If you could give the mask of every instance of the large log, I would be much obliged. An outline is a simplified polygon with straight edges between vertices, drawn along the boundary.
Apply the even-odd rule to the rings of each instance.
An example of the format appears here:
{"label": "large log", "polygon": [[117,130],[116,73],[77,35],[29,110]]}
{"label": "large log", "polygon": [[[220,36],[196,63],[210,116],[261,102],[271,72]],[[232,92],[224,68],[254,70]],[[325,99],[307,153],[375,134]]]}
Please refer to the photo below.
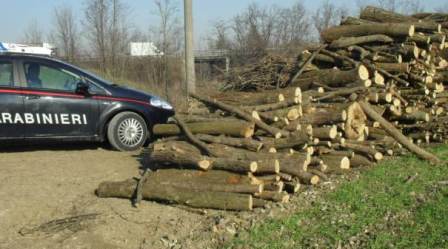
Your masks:
{"label": "large log", "polygon": [[197,134],[196,137],[201,140],[210,143],[217,143],[235,147],[247,149],[251,151],[258,151],[263,147],[263,143],[259,142],[259,141],[248,138],[236,138],[221,136],[214,136],[203,134]]}
{"label": "large log", "polygon": [[222,154],[217,151],[210,148],[213,154],[219,156],[217,157],[209,157],[201,155],[201,152],[191,144],[181,141],[168,141],[166,142],[159,142],[153,145],[153,149],[150,154],[150,160],[157,163],[170,164],[174,164],[180,166],[190,166],[198,168],[198,169],[207,170],[211,168],[216,169],[242,173],[251,172],[255,172],[257,168],[257,163],[253,160],[243,159],[231,156],[227,156],[219,157]]}
{"label": "large log", "polygon": [[244,193],[251,194],[263,192],[263,185],[259,184],[253,184],[247,176],[228,173],[224,171],[210,171],[208,172],[189,170],[165,169],[167,170],[158,170],[147,175],[145,182],[148,182],[153,185],[158,185],[161,187],[167,185],[193,191],[202,191],[223,192]]}
{"label": "large log", "polygon": [[174,119],[181,130],[182,131],[189,141],[189,142],[193,144],[197,147],[202,151],[204,152],[209,156],[217,156],[210,151],[205,143],[194,136],[188,127],[188,125],[180,118],[176,115],[175,114]]}
{"label": "large log", "polygon": [[441,32],[441,25],[436,23],[432,21],[422,21],[411,16],[407,16],[390,11],[379,8],[378,7],[368,6],[361,11],[360,18],[365,20],[382,23],[407,23],[415,25],[415,30],[423,32]]}
{"label": "large log", "polygon": [[294,86],[300,87],[302,89],[310,89],[315,81],[316,82],[327,86],[334,87],[341,87],[359,80],[367,80],[370,76],[368,71],[366,67],[360,64],[357,68],[350,70],[345,71],[336,69],[327,69],[316,71],[312,71],[305,73],[300,77],[290,83]]}
{"label": "large log", "polygon": [[[200,191],[194,191],[168,185],[159,186],[148,181],[142,186],[142,195],[144,200],[166,201],[174,203],[181,204],[197,208],[206,208],[227,210],[250,211],[253,207],[253,202],[251,194],[245,194],[222,192]],[[136,187],[137,183],[133,178],[129,180],[120,182],[101,182],[96,191],[97,196],[103,198],[115,197],[116,198],[132,198]]]}
{"label": "large log", "polygon": [[321,36],[325,42],[331,42],[338,39],[342,37],[351,37],[364,36],[369,35],[382,34],[393,37],[404,37],[413,36],[415,29],[413,25],[406,24],[402,24],[376,23],[371,24],[349,25],[338,26],[332,27],[322,32]]}
{"label": "large log", "polygon": [[369,36],[351,37],[342,37],[336,40],[332,41],[329,47],[334,49],[341,48],[345,48],[354,45],[369,43],[374,43],[372,42],[379,43],[391,43],[394,41],[391,37],[384,35],[367,35]]}
{"label": "large log", "polygon": [[375,22],[392,23],[412,22],[416,22],[419,20],[418,19],[400,14],[397,13],[392,11],[384,10],[384,9],[372,6],[367,6],[362,10],[360,14],[360,18],[366,20]]}
{"label": "large log", "polygon": [[204,156],[201,153],[197,148],[193,146],[188,143],[180,141],[179,142],[170,141],[166,142],[158,142],[153,145],[153,149],[150,153],[150,161],[163,164],[173,164],[183,166],[189,166],[197,168],[203,170],[207,170],[211,167],[209,160]]}
{"label": "large log", "polygon": [[[247,138],[252,136],[254,133],[254,124],[246,122],[238,121],[230,121],[226,122],[218,121],[208,122],[188,123],[187,126],[193,134],[197,134],[222,135],[226,135],[238,137],[243,137]],[[153,126],[153,134],[157,136],[170,136],[177,135],[181,134],[181,129],[175,124],[158,124]]]}
{"label": "large log", "polygon": [[277,128],[270,126],[264,122],[260,120],[258,120],[254,118],[249,114],[242,110],[236,107],[226,104],[215,99],[213,99],[206,97],[201,96],[196,94],[190,93],[191,96],[209,105],[211,105],[228,112],[236,115],[252,123],[255,123],[256,126],[263,130],[267,132],[276,138],[284,137],[288,137],[289,136],[289,132],[281,130]]}
{"label": "large log", "polygon": [[227,171],[216,170],[206,171],[195,170],[181,169],[163,169],[150,173],[151,179],[155,179],[158,181],[185,182],[193,182],[209,184],[212,183],[230,185],[246,185],[250,184],[255,185],[259,185],[259,182],[249,177],[245,174],[240,174]]}
{"label": "large log", "polygon": [[225,92],[221,92],[218,94],[212,95],[212,97],[224,103],[236,106],[244,105],[247,106],[253,106],[267,104],[271,104],[281,102],[287,100],[293,100],[298,96],[300,100],[301,92],[300,88],[294,87],[289,87],[275,90],[268,90],[260,92],[237,92],[233,91]]}

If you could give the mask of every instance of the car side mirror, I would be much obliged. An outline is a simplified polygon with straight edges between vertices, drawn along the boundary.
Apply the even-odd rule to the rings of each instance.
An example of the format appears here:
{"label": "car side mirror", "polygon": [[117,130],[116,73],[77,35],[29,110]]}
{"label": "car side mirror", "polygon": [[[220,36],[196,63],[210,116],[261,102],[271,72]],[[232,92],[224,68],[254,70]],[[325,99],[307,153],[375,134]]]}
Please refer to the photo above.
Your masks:
{"label": "car side mirror", "polygon": [[84,82],[78,82],[76,86],[76,90],[74,91],[78,94],[87,95],[89,94],[89,88],[90,88],[88,84]]}

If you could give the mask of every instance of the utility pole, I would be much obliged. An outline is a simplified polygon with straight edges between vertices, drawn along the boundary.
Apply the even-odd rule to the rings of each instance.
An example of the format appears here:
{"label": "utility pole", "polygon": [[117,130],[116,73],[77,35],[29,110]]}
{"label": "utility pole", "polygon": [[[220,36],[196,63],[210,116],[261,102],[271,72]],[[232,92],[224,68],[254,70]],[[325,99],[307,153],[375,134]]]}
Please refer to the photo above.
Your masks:
{"label": "utility pole", "polygon": [[194,51],[193,53],[194,48],[193,33],[193,23],[192,4],[192,0],[184,0],[184,15],[185,37],[185,73],[187,89],[187,93],[195,93],[196,89],[195,78]]}

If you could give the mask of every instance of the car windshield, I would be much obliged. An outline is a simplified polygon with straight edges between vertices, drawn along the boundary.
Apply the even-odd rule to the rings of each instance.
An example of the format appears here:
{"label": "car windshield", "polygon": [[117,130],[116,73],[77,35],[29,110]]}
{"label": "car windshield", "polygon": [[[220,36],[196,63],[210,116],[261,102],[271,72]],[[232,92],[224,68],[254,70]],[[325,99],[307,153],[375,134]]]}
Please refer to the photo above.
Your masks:
{"label": "car windshield", "polygon": [[109,85],[117,85],[117,84],[101,77],[96,74],[93,73],[87,70],[81,68],[77,66],[63,62],[65,64],[82,72],[88,76],[92,78],[100,81],[105,83]]}

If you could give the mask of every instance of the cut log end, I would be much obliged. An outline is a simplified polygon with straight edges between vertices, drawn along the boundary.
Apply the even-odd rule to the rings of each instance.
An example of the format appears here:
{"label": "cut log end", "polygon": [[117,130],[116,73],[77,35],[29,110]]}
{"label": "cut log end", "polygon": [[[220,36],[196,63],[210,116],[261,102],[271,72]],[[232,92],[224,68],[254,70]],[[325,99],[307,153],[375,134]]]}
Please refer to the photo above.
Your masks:
{"label": "cut log end", "polygon": [[369,79],[370,75],[369,74],[368,68],[363,65],[361,65],[358,67],[358,71],[359,77],[361,80],[365,80]]}
{"label": "cut log end", "polygon": [[310,184],[313,185],[317,185],[319,183],[320,179],[320,177],[316,175],[313,175],[310,179]]}
{"label": "cut log end", "polygon": [[258,166],[257,162],[251,162],[249,167],[250,171],[251,172],[253,173],[257,171]]}
{"label": "cut log end", "polygon": [[340,164],[340,168],[343,169],[350,169],[350,159],[347,157],[343,157],[341,160]]}
{"label": "cut log end", "polygon": [[212,163],[208,160],[202,160],[198,162],[198,167],[203,170],[208,170],[210,168],[211,164]]}

